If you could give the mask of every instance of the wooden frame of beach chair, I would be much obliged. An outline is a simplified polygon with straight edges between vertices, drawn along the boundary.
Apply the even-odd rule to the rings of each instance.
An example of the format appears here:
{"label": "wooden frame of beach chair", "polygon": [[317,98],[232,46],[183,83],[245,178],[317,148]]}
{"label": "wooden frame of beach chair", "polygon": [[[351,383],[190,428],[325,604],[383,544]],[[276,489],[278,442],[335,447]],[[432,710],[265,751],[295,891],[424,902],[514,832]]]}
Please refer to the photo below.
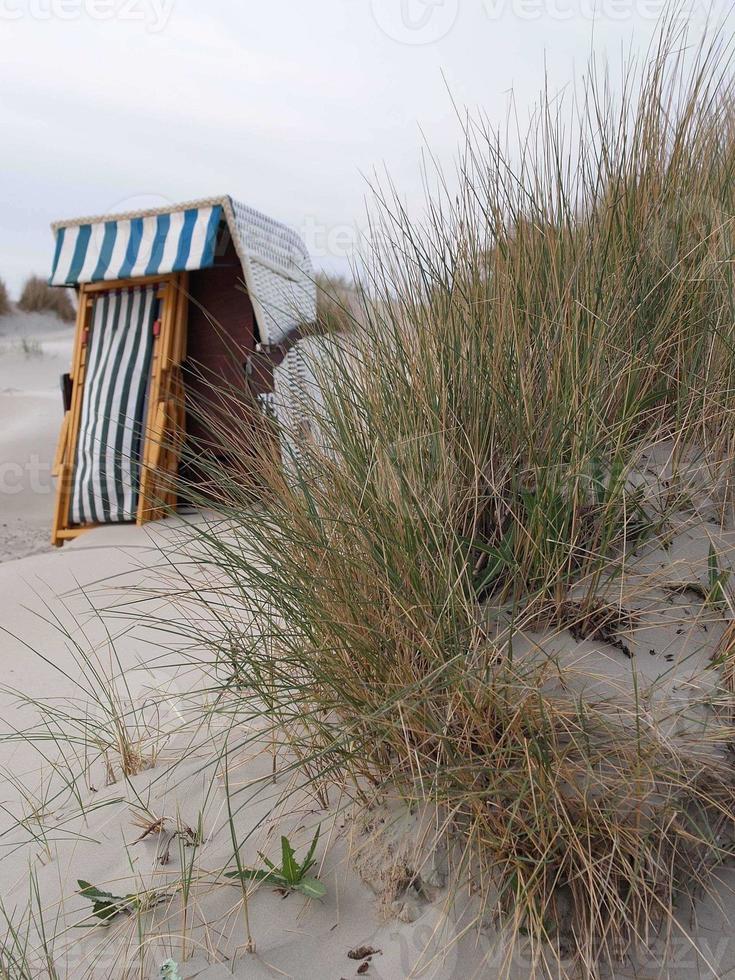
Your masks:
{"label": "wooden frame of beach chair", "polygon": [[188,296],[188,273],[182,272],[123,280],[116,280],[79,285],[78,310],[70,376],[72,387],[70,406],[63,419],[52,473],[58,480],[51,542],[57,547],[96,525],[71,525],[70,520],[71,498],[84,392],[88,338],[95,302],[103,292],[146,286],[157,286],[157,298],[161,301],[160,314],[155,326],[146,416],[141,458],[141,473],[136,524],[164,517],[176,504],[175,480],[185,433],[185,410],[181,365],[186,355]]}

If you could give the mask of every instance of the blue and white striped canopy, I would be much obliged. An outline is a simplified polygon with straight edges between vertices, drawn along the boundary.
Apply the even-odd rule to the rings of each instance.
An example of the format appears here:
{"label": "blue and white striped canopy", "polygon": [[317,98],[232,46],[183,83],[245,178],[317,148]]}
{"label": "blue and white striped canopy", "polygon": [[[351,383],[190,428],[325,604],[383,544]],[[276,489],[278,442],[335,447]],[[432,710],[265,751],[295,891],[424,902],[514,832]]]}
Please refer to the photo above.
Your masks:
{"label": "blue and white striped canopy", "polygon": [[55,252],[50,285],[69,286],[111,280],[134,281],[145,276],[208,268],[214,265],[220,221],[226,224],[242,267],[244,282],[251,300],[263,343],[276,343],[297,325],[314,321],[316,314],[316,291],[310,257],[302,239],[293,229],[226,195],[140,212],[62,221],[54,224]]}
{"label": "blue and white striped canopy", "polygon": [[68,285],[123,279],[205,268],[213,266],[219,224],[223,214],[222,206],[218,204],[144,216],[57,226],[53,269],[50,279],[52,285]]}

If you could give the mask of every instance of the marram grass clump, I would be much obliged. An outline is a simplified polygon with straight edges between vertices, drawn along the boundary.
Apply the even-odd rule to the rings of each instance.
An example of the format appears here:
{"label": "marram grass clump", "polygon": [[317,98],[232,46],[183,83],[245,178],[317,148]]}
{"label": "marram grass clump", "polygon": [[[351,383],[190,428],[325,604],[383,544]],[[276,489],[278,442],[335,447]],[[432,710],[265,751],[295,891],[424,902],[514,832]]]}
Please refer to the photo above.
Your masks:
{"label": "marram grass clump", "polygon": [[46,281],[36,276],[31,276],[25,281],[17,307],[24,312],[52,312],[65,322],[74,322],[76,314],[67,289],[49,286]]}
{"label": "marram grass clump", "polygon": [[[397,199],[376,190],[375,241],[351,330],[330,339],[320,368],[325,400],[311,429],[287,434],[297,447],[285,467],[264,448],[259,473],[262,508],[252,511],[252,486],[226,472],[213,472],[232,531],[201,535],[224,581],[218,599],[210,589],[203,600],[219,610],[244,601],[258,619],[260,642],[229,624],[219,652],[247,683],[226,692],[245,717],[260,703],[322,799],[335,782],[360,794],[396,784],[408,803],[436,805],[467,858],[454,883],[469,880],[485,924],[497,917],[530,944],[538,963],[569,957],[573,968],[594,976],[600,962],[625,958],[671,929],[677,909],[732,852],[735,787],[726,748],[732,737],[730,695],[723,689],[702,739],[674,737],[644,702],[631,650],[629,697],[588,698],[568,681],[571,674],[537,639],[535,652],[520,657],[518,640],[547,623],[554,637],[583,625],[591,642],[606,643],[610,591],[621,609],[629,569],[646,550],[665,546],[682,514],[693,508],[687,461],[695,452],[708,479],[710,518],[726,520],[735,435],[735,290],[735,116],[729,62],[715,47],[695,57],[671,37],[641,74],[629,73],[619,99],[592,77],[572,104],[543,100],[529,128],[509,150],[493,131],[469,121],[455,186],[430,199],[420,226],[410,219]],[[651,451],[666,446],[667,476],[650,477]],[[235,451],[240,438],[234,421],[226,433]],[[621,611],[615,629],[635,618]]]}
{"label": "marram grass clump", "polygon": [[12,309],[9,295],[4,281],[0,279],[0,316],[7,315]]}

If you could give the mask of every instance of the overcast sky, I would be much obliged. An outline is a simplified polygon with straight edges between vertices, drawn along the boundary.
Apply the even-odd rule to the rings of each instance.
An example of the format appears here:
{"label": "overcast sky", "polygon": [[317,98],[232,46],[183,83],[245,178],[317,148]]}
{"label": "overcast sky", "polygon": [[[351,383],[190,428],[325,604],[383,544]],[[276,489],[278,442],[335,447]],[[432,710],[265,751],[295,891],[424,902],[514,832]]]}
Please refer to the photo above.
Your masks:
{"label": "overcast sky", "polygon": [[[552,89],[560,88],[583,70],[591,51],[618,64],[624,51],[646,52],[664,0],[253,0],[0,0],[0,131],[3,151],[0,190],[0,274],[15,295],[28,273],[49,274],[52,241],[48,226],[54,219],[112,212],[228,193],[302,230],[318,267],[345,271],[365,214],[366,176],[386,167],[409,202],[420,199],[420,151],[425,138],[442,161],[451,160],[460,135],[447,87],[458,104],[484,111],[491,121],[503,122],[511,89],[521,113],[529,108],[548,75]],[[709,17],[724,18],[731,0],[688,0],[685,9],[698,31]]]}

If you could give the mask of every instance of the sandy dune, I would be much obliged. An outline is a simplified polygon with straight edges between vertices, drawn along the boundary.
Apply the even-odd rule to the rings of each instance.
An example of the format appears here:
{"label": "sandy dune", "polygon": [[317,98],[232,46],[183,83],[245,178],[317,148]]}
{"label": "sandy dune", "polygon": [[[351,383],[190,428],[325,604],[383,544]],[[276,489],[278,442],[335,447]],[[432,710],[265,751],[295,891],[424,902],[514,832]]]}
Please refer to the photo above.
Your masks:
{"label": "sandy dune", "polygon": [[[68,366],[72,332],[49,317],[15,317],[0,320],[0,508],[0,716],[3,722],[0,743],[0,929],[18,978],[73,980],[154,980],[165,957],[174,956],[184,979],[293,977],[299,980],[430,977],[452,980],[498,976],[506,953],[490,919],[480,936],[469,926],[474,914],[471,896],[462,893],[450,902],[444,866],[422,863],[420,815],[407,813],[395,800],[352,818],[335,792],[327,807],[308,793],[291,794],[290,755],[275,747],[255,709],[251,719],[213,710],[212,686],[226,679],[186,637],[191,615],[202,615],[180,600],[182,581],[210,574],[199,567],[187,519],[179,518],[142,528],[123,526],[94,529],[57,552],[47,545],[53,494],[49,474],[61,412],[57,377]],[[716,685],[709,661],[722,629],[706,619],[697,595],[675,593],[666,624],[646,623],[647,605],[638,610],[645,627],[632,640],[632,657],[603,642],[577,641],[565,631],[553,638],[529,634],[527,643],[580,666],[580,682],[589,683],[592,662],[601,692],[630,689],[634,669],[650,691],[652,713]],[[723,870],[716,895],[681,913],[681,934],[673,937],[668,959],[621,966],[616,977],[698,978],[731,976],[735,971],[733,870]],[[249,918],[257,952],[247,953],[241,889],[221,874],[234,868],[233,831],[243,866],[261,866],[259,851],[277,860],[281,834],[288,834],[301,856],[318,827],[317,870],[328,891],[321,903],[295,894],[285,898],[264,884],[249,889]],[[666,580],[703,580],[711,540],[725,553],[734,548],[711,524],[681,530],[666,552],[653,552],[644,560]],[[120,896],[156,894],[156,906],[119,915],[106,927],[90,918],[90,903],[79,895],[78,878]],[[396,856],[421,871],[419,880],[396,895],[384,888]],[[514,950],[510,975],[521,980],[532,975],[524,950]],[[347,954],[360,946],[377,951],[355,960]],[[123,750],[133,754],[129,775],[122,770]],[[182,895],[182,875],[192,886]]]}
{"label": "sandy dune", "polygon": [[[58,977],[79,980],[135,977],[153,980],[167,955],[180,961],[183,980],[276,977],[328,980],[364,975],[377,978],[434,977],[449,980],[497,976],[505,953],[492,927],[478,936],[469,926],[475,911],[466,893],[450,903],[443,868],[420,866],[420,816],[407,814],[399,803],[382,804],[353,822],[335,793],[327,810],[308,793],[290,794],[289,754],[280,751],[273,780],[273,745],[260,720],[211,713],[207,689],[214,679],[205,651],[190,647],[185,636],[193,611],[177,598],[184,572],[189,583],[197,573],[189,526],[180,518],[141,528],[120,526],[93,530],[65,548],[0,565],[3,615],[0,764],[0,844],[2,859],[2,909],[18,933],[30,929],[29,960],[33,977],[47,977],[45,962],[52,957]],[[615,977],[727,977],[735,967],[731,923],[735,872],[724,870],[716,896],[700,902],[694,917],[684,908],[669,959],[621,967]],[[250,924],[257,952],[248,954],[239,887],[221,877],[235,862],[224,786],[230,787],[235,833],[244,866],[259,866],[259,851],[277,860],[280,834],[288,834],[302,855],[318,825],[321,829],[317,870],[328,891],[323,902],[282,896],[262,884],[249,897]],[[664,696],[691,684],[692,650],[678,632],[681,623],[698,622],[697,671],[705,644],[701,620],[682,602],[667,631],[637,637],[634,652],[652,685],[665,678]],[[155,908],[119,916],[108,926],[91,924],[89,904],[78,893],[78,878],[121,896],[155,890],[161,901]],[[608,684],[623,684],[632,669],[629,657],[611,646],[559,636],[555,647],[577,661],[593,659]],[[381,897],[391,862],[401,850],[420,868],[424,886],[387,904]],[[121,771],[116,726],[120,720],[149,767],[126,778]],[[510,976],[522,980],[533,976],[523,950],[514,951]],[[187,903],[173,890],[186,868],[193,882]],[[382,952],[357,962],[346,954],[362,945]],[[163,818],[160,828],[139,841],[143,827]],[[43,943],[36,933],[42,910],[47,935]],[[660,669],[649,651],[660,647]],[[687,937],[693,927],[698,954]],[[142,616],[157,618],[156,631]],[[63,728],[68,740],[55,743]],[[545,638],[528,636],[534,646]]]}
{"label": "sandy dune", "polygon": [[[42,907],[58,976],[71,978],[157,977],[157,966],[170,954],[180,961],[182,978],[269,977],[327,978],[352,977],[365,960],[350,959],[347,953],[359,946],[376,948],[367,976],[397,978],[407,976],[423,952],[427,969],[420,976],[471,977],[483,962],[473,939],[441,951],[458,930],[455,917],[445,921],[443,903],[418,902],[406,922],[382,914],[372,892],[345,860],[351,839],[337,798],[325,812],[309,794],[283,799],[290,782],[285,758],[278,765],[285,771],[272,781],[272,742],[260,736],[258,724],[186,723],[202,716],[201,672],[181,664],[195,652],[173,655],[170,644],[181,609],[143,596],[147,586],[160,591],[167,580],[175,591],[175,575],[158,550],[162,543],[169,557],[182,524],[176,521],[144,529],[123,527],[95,530],[59,551],[6,563],[0,567],[0,592],[5,598],[3,609],[5,684],[0,703],[5,738],[0,739],[2,883],[2,905],[20,930],[37,904]],[[320,825],[319,876],[329,889],[323,902],[281,896],[263,885],[250,897],[250,922],[257,952],[246,953],[239,887],[222,883],[221,870],[235,865],[224,794],[224,769],[228,774],[243,865],[259,865],[258,850],[277,858],[280,834],[288,834],[301,854]],[[110,732],[110,718],[89,696],[90,672],[83,678],[74,639],[117,688],[123,708],[139,707],[146,752],[156,752],[155,767],[124,780],[111,750],[111,773],[98,760],[85,771],[84,754],[94,755],[95,732]],[[89,927],[89,905],[77,893],[78,877],[121,895],[140,888],[159,888],[165,896],[161,906],[138,917],[121,915],[111,926]],[[77,721],[77,745],[64,745],[65,765],[51,765],[57,746],[31,738],[39,732],[35,707],[22,702],[25,696],[51,702]],[[181,900],[166,897],[166,884],[175,882],[185,861],[192,861],[196,883],[185,923]],[[164,646],[138,626],[141,610],[158,608],[173,628]],[[141,831],[134,816],[166,817],[166,830],[134,844]],[[198,847],[183,846],[169,834],[182,825],[203,830]],[[44,955],[36,937],[32,961],[42,977]],[[93,611],[105,610],[104,620],[116,637],[113,657],[104,624]],[[85,774],[71,793],[67,780],[75,767]]]}
{"label": "sandy dune", "polygon": [[[94,530],[58,551],[48,545],[54,492],[50,472],[61,416],[59,375],[69,368],[73,331],[51,317],[18,314],[0,319],[0,531],[0,664],[2,668],[0,762],[0,853],[2,868],[0,931],[31,937],[24,967],[34,977],[46,977],[50,958],[59,978],[157,978],[159,964],[171,954],[181,963],[181,977],[352,977],[366,960],[349,959],[348,952],[360,946],[378,949],[369,966],[369,977],[406,977],[423,952],[430,976],[471,976],[461,963],[460,953],[478,962],[474,941],[441,951],[448,940],[441,903],[416,909],[413,923],[387,918],[379,911],[373,893],[344,860],[349,844],[343,811],[320,812],[312,799],[280,801],[292,778],[287,773],[272,782],[272,743],[246,727],[228,731],[215,721],[202,725],[202,670],[187,665],[198,652],[174,656],[177,606],[140,595],[147,586],[159,592],[179,586],[170,565],[185,529],[179,520],[145,528],[119,526]],[[261,864],[257,851],[277,857],[280,834],[287,833],[301,853],[320,824],[319,872],[329,891],[323,903],[282,896],[263,886],[250,898],[250,920],[257,953],[246,953],[239,886],[222,883],[221,870],[232,865],[233,845],[226,818],[222,758],[226,746],[231,752],[228,770],[243,864]],[[93,928],[76,882],[80,878],[119,894],[175,882],[184,861],[193,860],[198,881],[185,922],[178,897],[139,917],[121,916],[112,925]],[[111,709],[95,701],[104,686],[117,693],[117,708],[156,765],[126,779],[120,771]],[[171,627],[164,639],[140,628],[140,611],[159,611]],[[165,817],[164,830],[135,844],[140,816]],[[170,834],[180,825],[203,828],[200,846],[184,847]],[[91,761],[109,738],[108,763]],[[63,730],[72,740],[57,744],[45,736]],[[47,949],[37,933],[41,917],[47,930]],[[60,711],[59,718],[38,708],[42,701]]]}

